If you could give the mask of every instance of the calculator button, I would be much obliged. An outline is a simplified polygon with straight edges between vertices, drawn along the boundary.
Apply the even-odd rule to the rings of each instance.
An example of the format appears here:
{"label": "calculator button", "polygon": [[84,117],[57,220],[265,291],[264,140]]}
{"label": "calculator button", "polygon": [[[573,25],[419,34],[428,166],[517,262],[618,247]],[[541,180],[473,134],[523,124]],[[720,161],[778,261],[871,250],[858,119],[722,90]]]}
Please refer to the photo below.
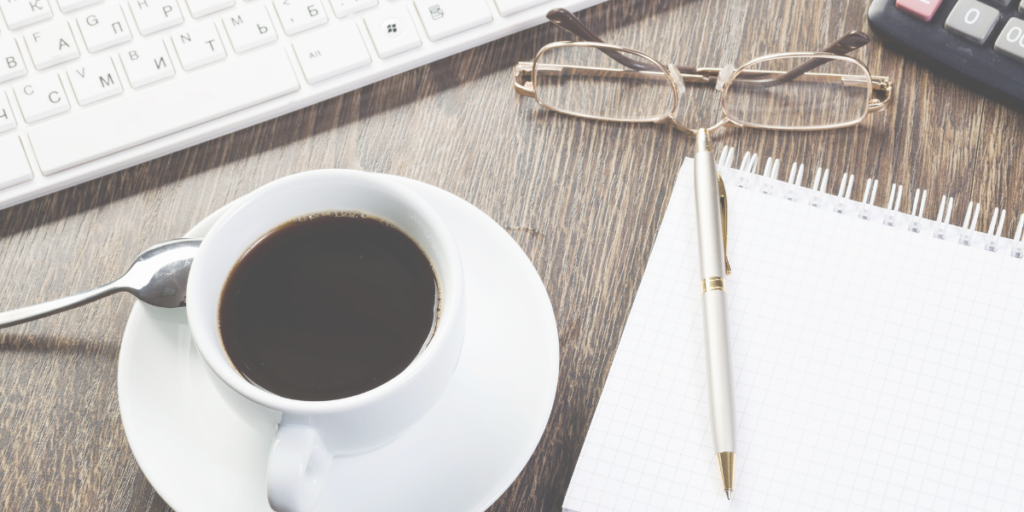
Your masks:
{"label": "calculator button", "polygon": [[925,21],[930,21],[941,4],[943,0],[896,0],[896,8],[909,14]]}
{"label": "calculator button", "polygon": [[493,18],[484,0],[416,0],[415,5],[428,36],[431,41],[436,41],[477,26],[491,22]]}
{"label": "calculator button", "polygon": [[993,7],[981,3],[975,0],[959,0],[946,20],[945,29],[977,44],[983,44],[990,34],[999,18],[999,11]]}
{"label": "calculator button", "polygon": [[398,4],[375,10],[364,18],[364,22],[379,56],[384,59],[418,47],[422,44],[409,11],[404,4]]}
{"label": "calculator button", "polygon": [[346,22],[327,30],[318,32],[308,37],[298,39],[293,45],[304,75],[308,83],[313,84],[335,76],[371,64],[371,58],[355,22]]}
{"label": "calculator button", "polygon": [[17,136],[11,135],[12,136],[0,137],[0,163],[4,163],[0,167],[0,189],[7,188],[11,186],[31,180],[33,175],[21,143]]}
{"label": "calculator button", "polygon": [[1024,63],[1024,20],[1017,18],[1010,18],[997,39],[994,46],[995,51],[1003,55]]}

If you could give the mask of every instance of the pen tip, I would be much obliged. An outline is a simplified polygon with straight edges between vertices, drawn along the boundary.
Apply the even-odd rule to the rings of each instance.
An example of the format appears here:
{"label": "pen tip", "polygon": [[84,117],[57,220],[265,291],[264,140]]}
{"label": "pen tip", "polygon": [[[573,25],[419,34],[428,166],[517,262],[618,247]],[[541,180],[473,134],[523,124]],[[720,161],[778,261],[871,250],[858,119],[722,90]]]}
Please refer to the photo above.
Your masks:
{"label": "pen tip", "polygon": [[732,490],[727,489],[724,491],[728,500],[731,500]]}

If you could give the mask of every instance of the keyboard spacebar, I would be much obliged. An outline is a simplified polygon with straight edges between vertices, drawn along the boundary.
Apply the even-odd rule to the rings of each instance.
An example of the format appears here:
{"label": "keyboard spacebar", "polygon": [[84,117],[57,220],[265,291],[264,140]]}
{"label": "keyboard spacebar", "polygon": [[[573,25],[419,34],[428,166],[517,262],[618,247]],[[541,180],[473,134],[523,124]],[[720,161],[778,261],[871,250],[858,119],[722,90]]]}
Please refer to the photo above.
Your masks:
{"label": "keyboard spacebar", "polygon": [[186,74],[126,96],[55,119],[37,127],[29,128],[28,135],[44,176],[135,146],[298,90],[299,84],[283,47],[258,54],[230,60],[203,70]]}

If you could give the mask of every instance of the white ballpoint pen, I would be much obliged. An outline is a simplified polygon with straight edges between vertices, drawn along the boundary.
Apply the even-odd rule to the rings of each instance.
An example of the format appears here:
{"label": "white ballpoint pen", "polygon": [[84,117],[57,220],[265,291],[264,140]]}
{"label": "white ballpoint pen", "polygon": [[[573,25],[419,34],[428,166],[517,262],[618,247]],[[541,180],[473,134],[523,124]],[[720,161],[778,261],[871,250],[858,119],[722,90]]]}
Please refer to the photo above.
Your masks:
{"label": "white ballpoint pen", "polygon": [[706,129],[699,129],[696,135],[696,145],[694,183],[700,259],[702,295],[708,378],[708,394],[711,424],[715,450],[725,494],[730,500],[734,489],[735,453],[735,420],[728,329],[725,275],[731,272],[726,255],[727,204],[724,186],[718,173],[713,158],[710,138]]}

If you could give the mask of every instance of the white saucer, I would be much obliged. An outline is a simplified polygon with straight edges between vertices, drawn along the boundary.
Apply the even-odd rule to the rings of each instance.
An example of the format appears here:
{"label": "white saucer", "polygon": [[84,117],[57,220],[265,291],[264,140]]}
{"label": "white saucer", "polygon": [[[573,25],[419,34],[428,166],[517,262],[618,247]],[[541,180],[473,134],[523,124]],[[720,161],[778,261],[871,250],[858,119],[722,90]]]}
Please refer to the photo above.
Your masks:
{"label": "white saucer", "polygon": [[[559,350],[556,324],[547,292],[532,264],[512,238],[488,216],[460,198],[424,183],[395,177],[427,200],[448,223],[459,245],[466,271],[468,325],[463,350],[449,388],[428,415],[394,442],[366,455],[335,459],[329,482],[316,511],[404,511],[479,512],[491,505],[517,477],[538,444],[552,408],[557,383]],[[224,386],[205,365],[191,342],[184,309],[160,309],[137,302],[128,320],[120,351],[118,386],[120,410],[129,444],[145,475],[162,498],[177,512],[270,511],[266,496],[266,460],[277,425],[228,405],[216,387]],[[196,225],[186,236],[203,237],[227,206]]]}

